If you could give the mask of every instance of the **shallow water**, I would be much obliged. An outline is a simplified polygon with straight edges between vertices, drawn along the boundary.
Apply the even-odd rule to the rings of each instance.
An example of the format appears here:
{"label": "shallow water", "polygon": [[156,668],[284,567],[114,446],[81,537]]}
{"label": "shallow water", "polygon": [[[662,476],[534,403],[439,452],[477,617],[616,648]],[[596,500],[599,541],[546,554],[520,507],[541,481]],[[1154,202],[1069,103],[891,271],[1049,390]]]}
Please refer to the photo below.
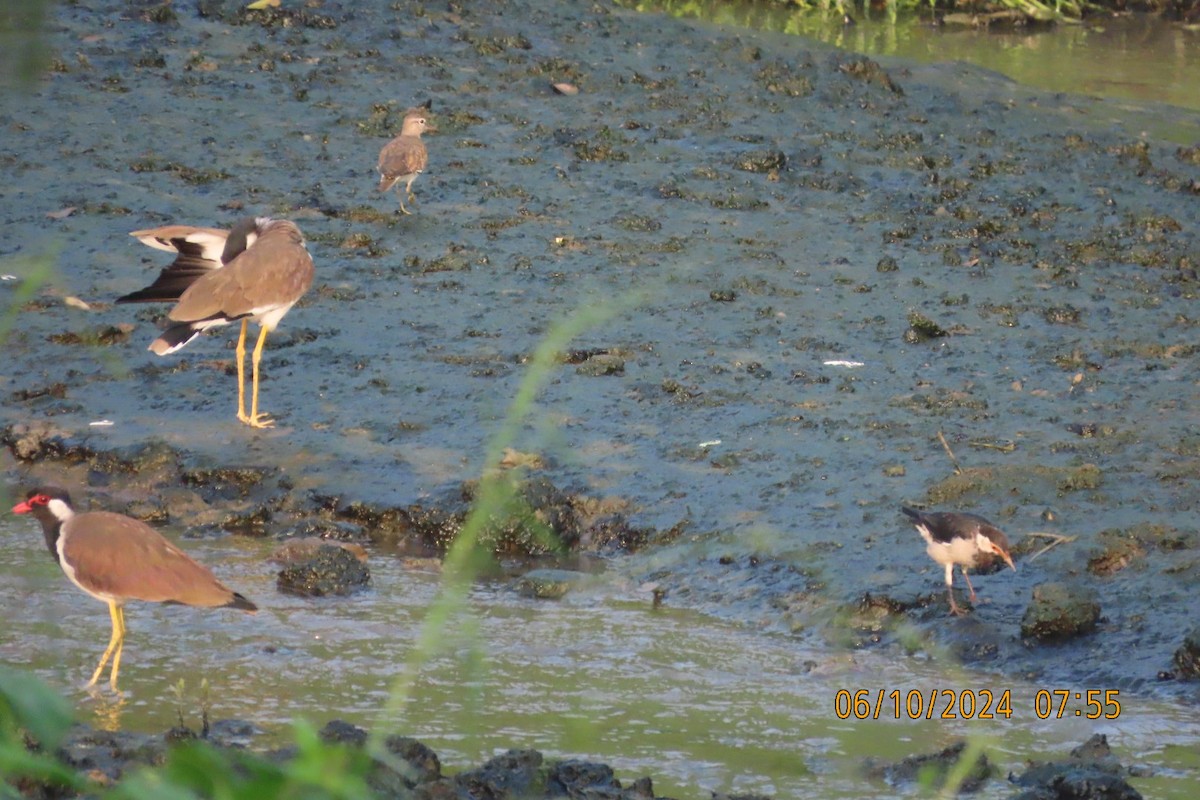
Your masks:
{"label": "shallow water", "polygon": [[1094,15],[1080,24],[1067,23],[1038,29],[990,30],[951,25],[936,27],[920,17],[906,16],[891,21],[884,13],[858,18],[855,25],[843,25],[838,14],[823,15],[777,3],[680,0],[652,1],[625,4],[726,25],[733,25],[811,38],[851,51],[930,63],[960,61],[995,71],[1025,85],[1050,91],[1164,103],[1200,111],[1200,88],[1195,77],[1200,73],[1200,30],[1189,29],[1160,15],[1134,14],[1119,16]]}
{"label": "shallow water", "polygon": [[[658,794],[695,798],[715,790],[769,793],[781,797],[863,797],[886,789],[859,773],[864,757],[894,759],[940,749],[960,735],[981,736],[1002,773],[1021,770],[1024,759],[1060,756],[1095,732],[1114,734],[1118,758],[1151,773],[1133,783],[1149,797],[1194,797],[1194,767],[1200,724],[1191,710],[1126,694],[1116,721],[1088,721],[1072,716],[1083,704],[1071,701],[1066,719],[1038,719],[1035,693],[1044,687],[984,673],[967,674],[943,660],[808,649],[789,636],[764,635],[686,611],[652,608],[645,593],[615,573],[599,576],[562,602],[528,601],[496,584],[479,585],[471,594],[468,612],[446,629],[444,650],[421,667],[409,701],[397,718],[381,710],[411,659],[412,643],[439,588],[439,575],[428,567],[405,568],[398,558],[376,552],[371,559],[373,586],[367,594],[340,600],[307,600],[276,594],[273,573],[261,560],[269,546],[252,540],[186,540],[182,546],[260,604],[258,615],[132,603],[127,609],[129,632],[121,675],[122,697],[80,689],[109,635],[104,607],[68,585],[26,526],[3,520],[0,538],[9,563],[0,590],[0,608],[25,610],[2,631],[0,661],[30,669],[76,702],[79,718],[99,727],[155,731],[184,722],[198,728],[205,696],[212,717],[248,719],[267,731],[261,742],[283,742],[290,721],[302,718],[319,725],[334,718],[417,737],[435,749],[449,770],[470,766],[510,747],[533,747],[553,756],[590,758],[611,764],[623,780],[650,774]],[[839,690],[916,690],[924,697],[949,685],[1012,692],[1012,717],[967,721],[895,719],[886,701],[880,720],[840,719],[834,705]],[[977,796],[1004,797],[1012,790],[996,778]]]}

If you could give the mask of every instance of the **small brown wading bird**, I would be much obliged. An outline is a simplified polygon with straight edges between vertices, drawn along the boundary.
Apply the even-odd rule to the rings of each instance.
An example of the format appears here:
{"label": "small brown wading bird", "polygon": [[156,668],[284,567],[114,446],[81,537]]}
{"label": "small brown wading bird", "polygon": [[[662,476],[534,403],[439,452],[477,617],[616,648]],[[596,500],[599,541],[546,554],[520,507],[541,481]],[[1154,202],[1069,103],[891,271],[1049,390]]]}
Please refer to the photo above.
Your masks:
{"label": "small brown wading bird", "polygon": [[[274,421],[258,411],[259,366],[266,337],[311,285],[316,271],[299,228],[291,221],[247,217],[228,232],[217,229],[174,226],[132,232],[140,241],[157,249],[178,252],[178,256],[148,288],[118,298],[117,303],[179,300],[167,316],[173,323],[148,348],[160,356],[178,351],[205,329],[242,321],[237,348],[238,384],[238,419],[255,428],[271,427]],[[262,328],[252,355],[252,397],[250,414],[245,413],[244,363],[247,322],[256,321]]]}
{"label": "small brown wading bird", "polygon": [[405,194],[411,203],[415,198],[410,189],[417,176],[423,172],[428,160],[426,147],[420,138],[423,131],[436,132],[436,128],[428,123],[427,115],[431,107],[431,100],[420,107],[407,109],[403,119],[401,133],[385,145],[380,152],[378,166],[380,174],[379,192],[385,193],[400,181],[406,181],[400,200],[400,209],[403,214],[412,214],[404,206]]}
{"label": "small brown wading bird", "polygon": [[108,645],[87,686],[95,686],[108,660],[112,658],[110,685],[115,692],[126,629],[123,612],[124,602],[135,600],[205,607],[226,607],[254,612],[256,604],[225,586],[204,566],[195,561],[146,524],[121,514],[101,511],[75,514],[67,491],[53,487],[40,487],[29,492],[26,501],[12,508],[15,514],[33,514],[42,525],[46,545],[69,579],[84,592],[108,604],[112,623],[112,634]]}
{"label": "small brown wading bird", "polygon": [[1010,546],[1006,535],[984,518],[970,513],[944,512],[923,512],[902,506],[902,512],[912,519],[913,523],[927,544],[927,553],[936,562],[945,566],[945,582],[947,587],[951,614],[960,615],[965,613],[955,602],[952,583],[954,566],[958,564],[969,588],[971,601],[975,602],[977,596],[968,576],[968,567],[974,566],[980,554],[990,554],[1000,558],[1015,571],[1015,566],[1010,554]]}

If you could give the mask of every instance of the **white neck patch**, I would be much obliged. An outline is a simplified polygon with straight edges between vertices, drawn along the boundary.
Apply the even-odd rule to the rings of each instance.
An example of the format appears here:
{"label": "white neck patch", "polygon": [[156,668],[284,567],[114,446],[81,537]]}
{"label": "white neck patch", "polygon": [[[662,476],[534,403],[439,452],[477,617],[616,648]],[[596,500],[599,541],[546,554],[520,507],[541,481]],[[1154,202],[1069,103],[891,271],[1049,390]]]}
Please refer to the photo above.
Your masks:
{"label": "white neck patch", "polygon": [[53,498],[46,504],[49,511],[61,522],[65,522],[74,516],[74,512],[70,506],[59,498]]}

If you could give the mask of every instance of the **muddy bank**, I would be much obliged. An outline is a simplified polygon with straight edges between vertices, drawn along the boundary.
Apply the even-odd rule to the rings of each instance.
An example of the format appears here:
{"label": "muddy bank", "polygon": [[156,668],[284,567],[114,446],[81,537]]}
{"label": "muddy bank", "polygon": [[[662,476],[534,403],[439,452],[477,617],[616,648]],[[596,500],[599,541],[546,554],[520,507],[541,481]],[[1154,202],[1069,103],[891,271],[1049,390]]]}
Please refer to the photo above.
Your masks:
{"label": "muddy bank", "polygon": [[[368,516],[325,520],[375,531],[393,509],[434,508],[476,476],[534,349],[557,320],[584,307],[612,305],[615,317],[577,338],[513,443],[556,489],[598,502],[617,497],[624,525],[659,547],[618,567],[658,583],[669,602],[820,641],[887,644],[893,620],[914,619],[931,640],[1002,673],[1195,697],[1194,685],[1165,681],[1195,621],[1189,591],[1198,576],[1195,298],[1200,161],[1195,149],[1132,136],[1105,123],[1111,104],[1029,91],[978,69],[878,63],[792,39],[722,30],[600,6],[513,2],[482,9],[330,3],[258,14],[211,1],[192,9],[109,2],[55,8],[52,68],[30,96],[4,95],[0,154],[8,168],[0,232],[4,300],[14,302],[38,255],[54,252],[54,277],[17,306],[5,347],[3,422],[51,431],[99,455],[157,447],[164,479],[116,506],[245,530],[268,526],[260,511],[368,508]],[[267,343],[261,403],[281,426],[257,433],[235,423],[231,336],[214,333],[163,360],[145,352],[163,310],[113,307],[113,298],[144,285],[163,262],[126,233],[169,221],[226,226],[244,213],[272,213],[299,221],[318,267],[317,283]],[[985,514],[1019,543],[1018,573],[980,577],[981,604],[967,621],[946,620],[941,576],[896,510],[903,501]],[[405,108],[429,98],[438,124],[410,218],[374,191],[373,163]],[[1094,630],[1049,646],[1027,646],[1020,627],[1037,586],[1065,578],[1094,593],[1100,610]],[[231,471],[192,516],[171,481],[198,470]],[[62,464],[39,450],[4,464],[9,482],[62,478]],[[88,466],[66,475],[103,493],[114,473]],[[1035,531],[1070,539],[1043,554]],[[549,87],[565,80],[581,90],[571,97]]]}
{"label": "muddy bank", "polygon": [[[623,780],[606,764],[571,758],[548,758],[535,749],[511,749],[474,768],[446,765],[433,749],[414,738],[395,734],[384,737],[379,755],[366,756],[369,731],[340,720],[332,720],[318,732],[322,744],[348,749],[348,757],[329,756],[329,761],[364,778],[364,796],[431,800],[435,798],[605,798],[609,800],[669,800],[655,793],[652,775]],[[268,775],[297,759],[315,759],[311,751],[301,755],[295,746],[267,751],[255,742],[261,731],[251,723],[235,720],[208,721],[206,717],[198,730],[185,725],[182,710],[180,724],[161,735],[102,731],[76,724],[54,751],[57,760],[99,788],[115,785],[145,767],[159,767],[173,760],[207,764],[209,775],[220,775],[226,785],[239,785],[238,775]],[[965,758],[974,758],[973,765],[955,785],[964,793],[978,793],[985,785],[992,790],[1003,789],[1005,781],[1021,800],[1077,798],[1084,800],[1137,800],[1142,797],[1125,779],[1138,771],[1123,765],[1112,752],[1106,736],[1098,734],[1056,761],[1029,761],[1021,772],[1004,777],[984,756],[960,741],[937,753],[914,755],[892,764],[865,758],[859,767],[878,791],[910,790],[917,785],[944,787],[956,765]],[[19,786],[24,796],[48,799],[80,796],[76,792],[50,782],[26,779]],[[205,743],[217,752],[212,756],[178,758],[172,749]],[[714,800],[770,800],[770,794],[713,792]],[[188,785],[187,769],[178,771],[176,781]],[[238,765],[225,775],[220,764]]]}
{"label": "muddy bank", "polygon": [[[617,800],[655,800],[651,777],[641,777],[624,786],[608,765],[575,759],[549,759],[536,750],[509,750],[476,767],[445,774],[438,753],[414,738],[398,735],[387,736],[381,744],[381,757],[365,757],[368,731],[336,719],[323,726],[318,737],[325,746],[346,748],[348,755],[327,755],[328,763],[341,766],[343,787],[358,785],[351,774],[362,777],[362,792],[354,796],[424,800],[439,798],[465,798],[602,797]],[[209,779],[227,788],[284,785],[326,796],[311,777],[305,780],[287,772],[288,763],[303,758],[316,761],[311,751],[302,756],[295,747],[267,751],[255,746],[255,736],[262,733],[252,723],[222,719],[210,725],[206,719],[200,731],[181,724],[162,735],[99,731],[77,724],[55,752],[60,762],[77,771],[95,787],[111,787],[145,767],[161,767],[171,759],[173,749],[199,742],[212,746],[216,754],[178,758],[181,763],[205,763]],[[49,800],[87,795],[51,782],[25,778],[18,786],[24,796]],[[186,786],[195,776],[179,776],[174,786]]]}

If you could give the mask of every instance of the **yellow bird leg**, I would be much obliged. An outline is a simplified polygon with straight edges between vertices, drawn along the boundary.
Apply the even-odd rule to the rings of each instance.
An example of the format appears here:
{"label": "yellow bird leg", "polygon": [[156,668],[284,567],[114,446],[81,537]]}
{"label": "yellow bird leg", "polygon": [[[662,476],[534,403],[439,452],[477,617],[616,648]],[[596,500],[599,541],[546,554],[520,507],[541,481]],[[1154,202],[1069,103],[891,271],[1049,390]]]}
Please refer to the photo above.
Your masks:
{"label": "yellow bird leg", "polygon": [[112,634],[108,645],[93,675],[87,685],[89,687],[94,686],[99,679],[110,657],[116,652],[116,657],[114,661],[111,683],[115,690],[117,666],[119,662],[125,629],[122,608],[115,602],[109,601],[110,616],[112,624]]}
{"label": "yellow bird leg", "polygon": [[240,421],[249,423],[249,417],[245,414],[244,391],[244,375],[245,343],[248,321],[247,319],[242,319],[241,330],[236,349],[238,380],[238,411],[237,415]]}
{"label": "yellow bird leg", "polygon": [[262,327],[252,355],[252,403],[250,416],[242,420],[249,425],[258,428],[268,428],[273,426],[274,422],[265,414],[259,414],[258,408],[259,381],[261,356],[269,329]]}
{"label": "yellow bird leg", "polygon": [[112,669],[110,679],[110,687],[115,693],[117,690],[117,680],[121,658],[123,651],[123,643],[126,632],[126,628],[123,610],[123,606],[117,606],[117,619],[119,624],[120,638],[118,645],[113,657]]}

